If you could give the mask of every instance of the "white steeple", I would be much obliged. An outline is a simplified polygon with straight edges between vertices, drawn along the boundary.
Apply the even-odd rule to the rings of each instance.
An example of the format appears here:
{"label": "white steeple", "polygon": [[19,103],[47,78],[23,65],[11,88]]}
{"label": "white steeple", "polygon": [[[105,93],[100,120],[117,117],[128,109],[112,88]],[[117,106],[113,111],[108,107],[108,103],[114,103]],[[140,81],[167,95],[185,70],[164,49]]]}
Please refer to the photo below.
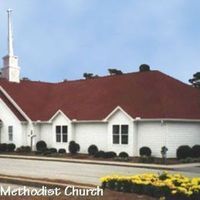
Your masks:
{"label": "white steeple", "polygon": [[8,18],[8,56],[7,54],[4,58],[3,56],[3,64],[2,73],[2,77],[7,79],[7,80],[11,82],[15,82],[19,83],[20,81],[20,67],[18,65],[18,57],[16,56],[14,56],[13,43],[13,33],[12,29],[11,16],[12,10],[10,9],[7,10]]}
{"label": "white steeple", "polygon": [[7,10],[8,16],[8,55],[10,56],[14,56],[13,47],[13,40],[12,27],[11,18],[11,14],[12,10],[10,9]]}

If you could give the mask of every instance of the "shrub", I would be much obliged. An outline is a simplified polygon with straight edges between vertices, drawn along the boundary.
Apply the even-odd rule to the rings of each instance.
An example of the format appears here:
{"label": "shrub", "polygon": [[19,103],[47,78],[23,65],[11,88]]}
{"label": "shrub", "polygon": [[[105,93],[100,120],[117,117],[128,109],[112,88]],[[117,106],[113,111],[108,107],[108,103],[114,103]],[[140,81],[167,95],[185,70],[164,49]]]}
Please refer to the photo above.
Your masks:
{"label": "shrub", "polygon": [[11,143],[7,145],[7,151],[9,152],[13,152],[14,151],[16,147],[15,144]]}
{"label": "shrub", "polygon": [[118,156],[121,158],[128,158],[129,157],[128,153],[124,152],[120,152]]}
{"label": "shrub", "polygon": [[47,149],[47,145],[46,142],[42,141],[38,141],[36,145],[37,152],[38,151],[42,152],[45,151]]}
{"label": "shrub", "polygon": [[90,145],[88,149],[88,153],[89,155],[93,155],[94,156],[98,151],[98,147],[95,145]]}
{"label": "shrub", "polygon": [[199,158],[200,156],[200,145],[194,145],[192,148],[192,153],[191,151],[192,155],[191,156],[195,158]]}
{"label": "shrub", "polygon": [[51,155],[52,153],[53,152],[49,149],[47,147],[44,151],[40,152],[42,155]]}
{"label": "shrub", "polygon": [[191,157],[192,153],[192,151],[191,147],[190,147],[187,145],[183,145],[179,147],[178,148],[176,152],[177,158],[180,159],[184,159],[188,157]]}
{"label": "shrub", "polygon": [[26,153],[31,152],[31,147],[29,146],[22,146],[18,148],[17,147],[16,152],[21,153]]}
{"label": "shrub", "polygon": [[117,156],[117,154],[115,152],[111,151],[109,152],[105,152],[103,156],[103,158],[113,158]]}
{"label": "shrub", "polygon": [[94,156],[94,157],[99,158],[103,158],[105,153],[105,152],[100,150],[100,151],[97,152]]}
{"label": "shrub", "polygon": [[151,156],[143,156],[139,158],[139,162],[144,163],[154,163],[155,162],[155,158]]}
{"label": "shrub", "polygon": [[148,147],[141,147],[140,150],[140,156],[151,156],[151,149]]}
{"label": "shrub", "polygon": [[51,153],[57,153],[57,149],[55,148],[52,148],[48,149]]}
{"label": "shrub", "polygon": [[114,158],[118,155],[116,153],[112,151],[106,152],[99,150],[101,151],[96,152],[96,155],[95,153],[94,157],[99,158]]}
{"label": "shrub", "polygon": [[180,159],[180,162],[183,163],[194,163],[195,161],[195,159],[190,157],[188,157],[184,159]]}
{"label": "shrub", "polygon": [[2,143],[1,145],[0,143],[0,152],[4,152],[7,151],[7,144],[6,143]]}
{"label": "shrub", "polygon": [[162,174],[148,173],[139,175],[123,176],[115,175],[103,177],[101,179],[103,189],[109,189],[122,192],[128,192],[135,193],[141,195],[147,195],[155,197],[155,199],[178,200],[195,200],[200,199],[200,189],[196,189],[200,187],[200,178],[196,177],[197,178],[191,178],[184,176],[181,174],[171,174],[164,172]]}
{"label": "shrub", "polygon": [[80,152],[80,145],[75,142],[76,141],[72,141],[69,143],[69,147],[67,148],[69,148],[69,152],[72,154],[76,154],[79,150]]}
{"label": "shrub", "polygon": [[66,152],[66,150],[62,148],[58,150],[58,153],[61,154],[65,154]]}

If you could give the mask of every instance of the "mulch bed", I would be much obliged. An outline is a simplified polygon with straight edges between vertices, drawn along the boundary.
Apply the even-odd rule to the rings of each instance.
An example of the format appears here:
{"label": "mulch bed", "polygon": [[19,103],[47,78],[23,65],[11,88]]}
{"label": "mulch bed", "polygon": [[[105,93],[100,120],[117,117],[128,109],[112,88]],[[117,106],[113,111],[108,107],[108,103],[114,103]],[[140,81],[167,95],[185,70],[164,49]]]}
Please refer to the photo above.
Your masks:
{"label": "mulch bed", "polygon": [[[43,156],[45,155],[39,155],[41,154],[36,155],[35,152],[25,153],[9,152],[5,152],[1,154],[12,155],[17,155],[28,156],[45,157],[58,158],[75,159],[84,159],[91,160],[108,161],[116,161],[113,159],[105,158],[107,159],[100,158],[96,158],[87,154],[81,154],[79,153],[75,155],[72,155],[68,153],[66,154],[54,154]],[[175,164],[181,164],[181,162],[175,158],[169,158],[168,157],[166,165]],[[132,163],[141,163],[139,157],[130,157],[130,160],[125,162]],[[154,158],[154,162],[151,164],[163,164],[163,162],[162,158]]]}
{"label": "mulch bed", "polygon": [[131,193],[115,192],[117,191],[104,190],[104,196],[100,197],[69,197],[64,195],[57,197],[21,197],[16,197],[18,196],[12,197],[0,197],[1,200],[37,200],[73,200],[157,200],[154,198],[143,195],[139,195]]}

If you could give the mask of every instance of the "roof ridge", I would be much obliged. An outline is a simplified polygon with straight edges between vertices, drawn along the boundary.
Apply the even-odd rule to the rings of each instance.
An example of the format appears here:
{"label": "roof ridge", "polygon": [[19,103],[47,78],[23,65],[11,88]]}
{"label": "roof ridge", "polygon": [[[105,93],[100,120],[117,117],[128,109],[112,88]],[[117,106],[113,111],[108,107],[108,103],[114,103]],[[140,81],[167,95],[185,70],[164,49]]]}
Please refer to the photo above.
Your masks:
{"label": "roof ridge", "polygon": [[59,82],[57,83],[59,84],[72,82],[76,82],[89,81],[103,79],[108,79],[113,78],[126,76],[130,75],[146,73],[157,72],[161,72],[158,70],[149,70],[151,71],[141,72],[140,71],[134,72],[129,72],[117,75],[108,75],[96,77],[87,79],[80,79],[74,80],[70,80]]}

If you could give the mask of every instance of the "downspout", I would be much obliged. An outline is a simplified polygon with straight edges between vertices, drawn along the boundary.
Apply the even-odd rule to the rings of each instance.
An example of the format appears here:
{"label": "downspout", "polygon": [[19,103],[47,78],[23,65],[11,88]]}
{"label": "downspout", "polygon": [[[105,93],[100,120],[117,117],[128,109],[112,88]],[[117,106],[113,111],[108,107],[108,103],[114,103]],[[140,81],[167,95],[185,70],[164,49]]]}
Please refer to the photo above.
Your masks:
{"label": "downspout", "polygon": [[[136,117],[134,121],[134,129],[135,135],[134,133],[135,137],[134,139],[136,139],[134,141],[136,142],[133,143],[135,146],[134,150],[135,148],[135,152],[134,151],[133,153],[134,156],[139,156],[139,148],[138,150],[139,145],[138,142],[139,144],[138,137],[139,139],[138,134],[138,129],[139,121],[142,119],[140,117]],[[134,154],[135,153],[135,155]]]}

